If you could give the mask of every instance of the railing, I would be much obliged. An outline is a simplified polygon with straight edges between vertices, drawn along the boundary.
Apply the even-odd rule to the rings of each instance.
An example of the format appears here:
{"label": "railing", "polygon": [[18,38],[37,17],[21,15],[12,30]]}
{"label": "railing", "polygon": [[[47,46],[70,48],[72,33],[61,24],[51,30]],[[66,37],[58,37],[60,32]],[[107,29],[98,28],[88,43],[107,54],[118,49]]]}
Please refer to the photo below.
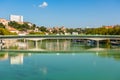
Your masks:
{"label": "railing", "polygon": [[17,39],[30,38],[40,38],[53,39],[80,39],[93,38],[101,38],[110,39],[108,38],[120,39],[120,35],[28,35],[22,36],[14,35],[10,35],[2,36],[1,34],[0,39]]}

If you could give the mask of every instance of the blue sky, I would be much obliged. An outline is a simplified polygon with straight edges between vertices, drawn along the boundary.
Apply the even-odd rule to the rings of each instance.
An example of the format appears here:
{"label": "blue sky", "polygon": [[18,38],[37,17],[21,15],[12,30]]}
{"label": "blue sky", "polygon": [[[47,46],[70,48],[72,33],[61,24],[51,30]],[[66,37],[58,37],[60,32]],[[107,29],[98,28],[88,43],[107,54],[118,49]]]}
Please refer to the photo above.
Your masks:
{"label": "blue sky", "polygon": [[57,26],[74,27],[98,27],[102,25],[111,25],[120,24],[120,0],[0,0],[0,18],[4,18],[9,19],[9,15],[12,14],[19,15],[23,15],[24,17],[24,21],[26,21],[34,23],[40,26],[52,27]]}

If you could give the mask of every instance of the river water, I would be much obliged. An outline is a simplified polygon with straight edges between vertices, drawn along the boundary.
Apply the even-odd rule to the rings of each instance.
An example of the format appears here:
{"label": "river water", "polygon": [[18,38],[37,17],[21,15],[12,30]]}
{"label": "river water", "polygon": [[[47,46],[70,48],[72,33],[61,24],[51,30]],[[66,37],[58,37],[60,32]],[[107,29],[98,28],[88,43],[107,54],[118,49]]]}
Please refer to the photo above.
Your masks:
{"label": "river water", "polygon": [[[18,43],[13,46],[12,45],[7,48],[6,47],[2,49],[2,50],[0,53],[0,80],[120,80],[120,53],[119,46],[114,45],[114,46],[109,45],[105,44],[106,45],[100,44],[100,48],[96,47],[96,42],[95,44],[91,44],[82,42],[76,42],[69,40],[58,40],[60,41],[54,40],[45,40],[43,41],[38,41],[37,43],[32,41],[29,41],[24,43],[23,41],[19,41]],[[30,52],[28,52],[24,51],[26,50]],[[19,50],[20,51],[15,51],[15,50]],[[41,51],[45,51],[45,52],[41,52]],[[62,51],[62,53],[60,52],[58,51]]]}

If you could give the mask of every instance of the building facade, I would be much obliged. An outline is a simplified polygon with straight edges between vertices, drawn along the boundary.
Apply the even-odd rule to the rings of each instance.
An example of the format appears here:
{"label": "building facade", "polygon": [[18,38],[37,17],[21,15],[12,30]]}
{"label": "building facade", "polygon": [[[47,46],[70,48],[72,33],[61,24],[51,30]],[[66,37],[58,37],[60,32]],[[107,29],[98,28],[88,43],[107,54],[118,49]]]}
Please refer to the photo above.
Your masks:
{"label": "building facade", "polygon": [[10,15],[10,21],[23,22],[23,16],[17,15]]}

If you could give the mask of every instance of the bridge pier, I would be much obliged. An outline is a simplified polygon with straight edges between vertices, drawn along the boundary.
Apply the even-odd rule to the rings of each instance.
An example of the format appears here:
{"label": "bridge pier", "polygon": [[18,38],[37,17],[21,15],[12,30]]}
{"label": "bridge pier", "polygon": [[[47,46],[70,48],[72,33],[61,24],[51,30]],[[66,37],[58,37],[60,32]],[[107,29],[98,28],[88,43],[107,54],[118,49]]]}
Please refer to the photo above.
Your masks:
{"label": "bridge pier", "polygon": [[[42,40],[44,40],[44,38],[38,39],[39,38],[28,39],[30,38],[27,39],[26,37],[27,43],[28,45],[28,40],[29,40],[34,42],[34,47],[38,49],[38,42],[39,40],[41,45],[42,44]],[[24,39],[24,41],[25,41],[25,40]]]}
{"label": "bridge pier", "polygon": [[2,43],[2,39],[0,39],[0,43]]}
{"label": "bridge pier", "polygon": [[38,40],[35,40],[35,48],[38,49]]}
{"label": "bridge pier", "polygon": [[97,48],[99,48],[99,40],[97,40]]}
{"label": "bridge pier", "polygon": [[2,50],[2,45],[0,43],[0,50]]}
{"label": "bridge pier", "polygon": [[42,41],[41,39],[41,43],[42,45]]}
{"label": "bridge pier", "polygon": [[23,39],[24,43],[26,43],[26,39],[25,38]]}
{"label": "bridge pier", "polygon": [[60,49],[59,44],[59,39],[57,39],[57,47],[56,45],[57,49],[58,51]]}
{"label": "bridge pier", "polygon": [[0,50],[2,50],[2,43],[0,39]]}
{"label": "bridge pier", "polygon": [[28,42],[28,40],[26,40],[26,45],[27,43],[26,49],[29,49]]}

